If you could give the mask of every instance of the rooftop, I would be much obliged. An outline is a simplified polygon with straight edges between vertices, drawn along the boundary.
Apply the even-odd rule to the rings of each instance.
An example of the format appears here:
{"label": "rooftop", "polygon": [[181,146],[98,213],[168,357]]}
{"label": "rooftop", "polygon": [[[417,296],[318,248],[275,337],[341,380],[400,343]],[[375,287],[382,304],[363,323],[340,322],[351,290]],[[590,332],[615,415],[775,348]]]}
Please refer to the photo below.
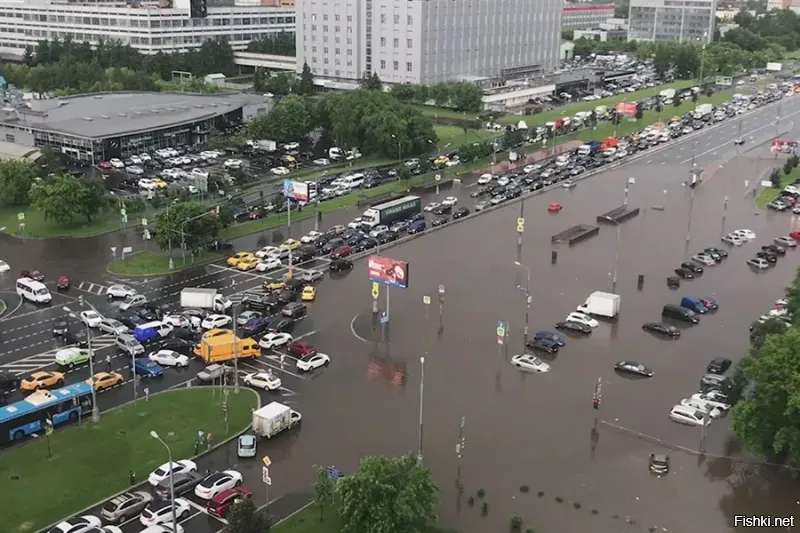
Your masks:
{"label": "rooftop", "polygon": [[105,93],[29,101],[28,106],[16,109],[4,108],[0,117],[0,122],[24,125],[34,129],[57,132],[87,138],[102,138],[128,135],[186,124],[218,116],[248,105],[267,104],[263,96],[237,93],[221,95],[206,95],[183,93],[170,93],[123,92],[119,93]]}

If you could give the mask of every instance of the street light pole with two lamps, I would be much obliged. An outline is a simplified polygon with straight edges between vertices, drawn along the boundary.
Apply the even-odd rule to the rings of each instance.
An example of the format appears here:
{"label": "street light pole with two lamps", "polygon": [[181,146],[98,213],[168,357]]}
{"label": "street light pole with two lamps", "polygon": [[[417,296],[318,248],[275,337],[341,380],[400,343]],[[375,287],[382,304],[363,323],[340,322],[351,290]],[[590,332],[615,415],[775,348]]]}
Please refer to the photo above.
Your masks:
{"label": "street light pole with two lamps", "polygon": [[[77,320],[85,324],[87,335],[87,347],[89,354],[89,369],[91,385],[92,408],[91,417],[92,422],[97,423],[100,419],[100,411],[97,402],[96,387],[94,381],[94,354],[92,348],[92,336],[91,327],[86,323],[66,305],[62,309],[72,318]],[[97,310],[90,304],[86,303],[91,309],[97,313]],[[82,297],[79,303],[84,304]]]}
{"label": "street light pole with two lamps", "polygon": [[513,263],[518,267],[525,269],[527,275],[526,278],[526,284],[524,288],[518,287],[519,290],[524,290],[526,297],[526,306],[524,332],[524,340],[523,353],[528,344],[529,336],[529,323],[531,300],[530,290],[531,284],[531,273],[530,268],[522,264],[518,260]]}
{"label": "street light pole with two lamps", "polygon": [[166,449],[168,453],[169,469],[169,479],[170,497],[171,511],[172,533],[177,533],[177,523],[176,508],[174,486],[174,480],[173,461],[171,449],[167,443],[163,440],[160,437],[156,431],[150,431],[150,436],[161,443]]}

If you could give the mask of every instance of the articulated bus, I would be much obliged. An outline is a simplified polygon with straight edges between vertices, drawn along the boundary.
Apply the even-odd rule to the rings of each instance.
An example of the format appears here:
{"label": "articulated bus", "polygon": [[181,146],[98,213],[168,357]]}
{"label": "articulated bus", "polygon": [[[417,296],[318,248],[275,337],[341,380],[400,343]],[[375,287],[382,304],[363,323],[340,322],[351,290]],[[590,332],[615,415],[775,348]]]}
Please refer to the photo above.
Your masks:
{"label": "articulated bus", "polygon": [[77,422],[85,415],[90,414],[92,409],[92,394],[91,386],[85,383],[78,383],[53,390],[43,390],[37,391],[20,401],[0,408],[0,444],[6,444],[12,441],[19,441],[25,437],[45,432],[48,419],[54,427],[71,422]]}

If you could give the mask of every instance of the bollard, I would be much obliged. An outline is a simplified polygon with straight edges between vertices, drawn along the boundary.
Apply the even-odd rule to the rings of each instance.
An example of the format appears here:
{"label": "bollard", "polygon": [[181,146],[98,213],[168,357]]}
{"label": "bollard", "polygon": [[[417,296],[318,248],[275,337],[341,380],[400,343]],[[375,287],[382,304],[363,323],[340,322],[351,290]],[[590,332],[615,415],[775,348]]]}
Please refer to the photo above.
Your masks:
{"label": "bollard", "polygon": [[644,275],[640,274],[641,275],[638,275],[637,285],[637,289],[640,291],[643,290],[644,279]]}
{"label": "bollard", "polygon": [[557,258],[558,254],[557,251],[553,250],[551,253],[551,264],[553,264],[553,265],[557,264]]}

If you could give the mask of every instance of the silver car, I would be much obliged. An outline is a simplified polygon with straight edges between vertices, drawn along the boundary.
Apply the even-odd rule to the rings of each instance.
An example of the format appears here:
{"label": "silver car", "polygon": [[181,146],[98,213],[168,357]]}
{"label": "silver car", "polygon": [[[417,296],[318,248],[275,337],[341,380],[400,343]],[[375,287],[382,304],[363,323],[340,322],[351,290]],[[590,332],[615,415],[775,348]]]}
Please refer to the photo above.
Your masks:
{"label": "silver car", "polygon": [[153,501],[153,497],[150,493],[143,491],[137,491],[135,492],[125,492],[113,498],[103,505],[101,512],[102,517],[110,522],[123,523],[129,518],[140,514],[149,503]]}
{"label": "silver car", "polygon": [[117,320],[114,319],[104,318],[100,323],[98,327],[101,331],[117,336],[118,335],[124,334],[129,332],[129,328]]}
{"label": "silver car", "polygon": [[483,201],[476,204],[475,209],[477,211],[481,211],[487,208],[491,205],[489,201]]}
{"label": "silver car", "polygon": [[744,244],[745,240],[732,234],[728,234],[721,238],[722,241],[735,246],[740,246]]}
{"label": "silver car", "polygon": [[323,278],[324,276],[324,272],[316,270],[311,270],[303,273],[302,280],[306,282],[313,283]]}
{"label": "silver car", "polygon": [[769,268],[770,264],[768,261],[762,258],[753,258],[747,260],[747,264],[755,268],[760,269],[765,269]]}
{"label": "silver car", "polygon": [[247,435],[242,435],[238,438],[237,453],[238,457],[243,458],[248,458],[255,457],[257,452],[257,441],[255,435],[245,434]]}

